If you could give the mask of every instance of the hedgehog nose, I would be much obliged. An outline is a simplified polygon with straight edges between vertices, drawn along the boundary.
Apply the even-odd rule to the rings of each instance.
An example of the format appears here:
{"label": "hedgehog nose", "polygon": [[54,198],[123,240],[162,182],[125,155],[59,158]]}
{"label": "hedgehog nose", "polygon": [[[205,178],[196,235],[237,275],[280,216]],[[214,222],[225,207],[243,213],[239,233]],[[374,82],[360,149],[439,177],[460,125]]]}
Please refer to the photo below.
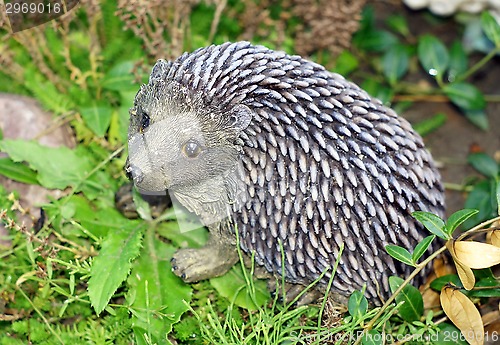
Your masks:
{"label": "hedgehog nose", "polygon": [[134,181],[135,184],[140,184],[144,179],[144,174],[140,168],[135,165],[131,164],[127,164],[125,171],[128,178]]}

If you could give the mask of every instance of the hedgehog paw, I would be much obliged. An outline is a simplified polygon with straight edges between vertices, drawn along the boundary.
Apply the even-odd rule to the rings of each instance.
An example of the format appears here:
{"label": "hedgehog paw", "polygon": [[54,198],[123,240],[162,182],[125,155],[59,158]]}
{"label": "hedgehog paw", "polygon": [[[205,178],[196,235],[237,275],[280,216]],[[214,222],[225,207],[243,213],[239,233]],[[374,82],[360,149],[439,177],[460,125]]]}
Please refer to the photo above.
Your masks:
{"label": "hedgehog paw", "polygon": [[234,247],[230,248],[215,248],[211,246],[197,249],[182,249],[177,251],[173,256],[171,260],[172,271],[178,276],[186,282],[194,282],[219,276],[225,273],[237,262],[238,258],[237,253]]}

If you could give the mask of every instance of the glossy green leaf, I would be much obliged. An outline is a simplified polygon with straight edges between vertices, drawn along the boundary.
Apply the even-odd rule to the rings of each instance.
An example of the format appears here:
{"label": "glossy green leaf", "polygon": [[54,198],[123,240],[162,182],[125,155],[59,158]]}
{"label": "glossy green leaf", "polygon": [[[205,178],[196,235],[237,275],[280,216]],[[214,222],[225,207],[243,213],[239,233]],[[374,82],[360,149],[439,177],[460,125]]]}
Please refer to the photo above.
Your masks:
{"label": "glossy green leaf", "polygon": [[12,140],[4,140],[0,142],[0,149],[8,154],[13,161],[18,162],[26,161],[30,167],[38,172],[38,180],[42,186],[51,189],[62,189],[79,184],[93,167],[86,151],[82,149],[72,150],[66,147],[62,147],[54,148],[43,146],[34,141]]}
{"label": "glossy green leaf", "polygon": [[419,40],[417,50],[419,60],[423,67],[426,72],[434,76],[437,75],[443,75],[449,65],[449,55],[447,50],[445,46],[439,39],[434,36],[430,35],[422,35]]}
{"label": "glossy green leaf", "polygon": [[457,228],[468,219],[472,217],[478,213],[480,211],[473,209],[463,209],[454,213],[447,219],[446,224],[446,232],[451,236],[456,228]]}
{"label": "glossy green leaf", "polygon": [[500,169],[498,163],[492,158],[488,155],[484,153],[473,153],[468,156],[468,162],[479,172],[487,177],[496,178],[499,174]]}
{"label": "glossy green leaf", "polygon": [[432,242],[435,238],[437,236],[433,235],[430,235],[422,240],[421,242],[416,245],[412,255],[412,260],[415,265],[418,261],[427,250]]}
{"label": "glossy green leaf", "polygon": [[498,22],[494,16],[488,11],[484,11],[481,16],[481,26],[483,30],[486,35],[496,46],[500,46],[500,26]]}
{"label": "glossy green leaf", "polygon": [[96,135],[100,137],[104,137],[109,126],[111,121],[111,117],[113,112],[113,108],[111,106],[94,104],[93,106],[89,107],[81,108],[80,113],[86,124]]}
{"label": "glossy green leaf", "polygon": [[450,283],[460,288],[463,288],[463,285],[459,278],[457,274],[449,274],[437,278],[433,280],[430,284],[430,287],[434,290],[440,292],[446,284],[450,284]]}
{"label": "glossy green leaf", "polygon": [[368,307],[368,303],[367,299],[363,294],[361,291],[354,291],[349,298],[348,303],[348,311],[350,315],[356,318],[360,318],[366,314]]}
{"label": "glossy green leaf", "polygon": [[468,110],[480,110],[485,108],[486,104],[485,100],[483,95],[479,89],[473,85],[465,82],[458,82],[456,83],[449,84],[443,87],[443,90],[453,103],[459,107]]}
{"label": "glossy green leaf", "polygon": [[22,183],[29,184],[39,184],[37,177],[37,173],[31,169],[26,165],[22,163],[13,161],[9,158],[0,158],[0,174],[8,178]]}
{"label": "glossy green leaf", "polygon": [[[150,228],[146,232],[140,257],[133,264],[131,273],[127,281],[128,291],[125,297],[133,312],[132,317],[132,327],[135,334],[137,343],[165,345],[169,344],[166,335],[170,333],[173,325],[179,321],[183,313],[189,309],[186,303],[190,303],[192,296],[192,288],[172,273],[170,261],[176,249],[171,245],[157,239],[154,232],[154,228]],[[150,337],[150,342],[146,341],[146,336]]]}
{"label": "glossy green leaf", "polygon": [[414,264],[412,260],[412,255],[406,249],[396,245],[386,245],[385,248],[388,254],[395,259],[404,263],[408,265],[414,266]]}
{"label": "glossy green leaf", "polygon": [[407,50],[405,46],[399,45],[394,45],[383,55],[382,60],[382,66],[383,72],[385,76],[388,80],[390,84],[394,84],[407,72],[409,64],[409,55]]}
{"label": "glossy green leaf", "polygon": [[431,213],[427,212],[420,211],[416,211],[412,213],[413,217],[423,224],[426,229],[427,229],[433,234],[443,239],[449,239],[449,236],[445,233],[444,228],[445,230],[445,224],[443,220],[437,216]]}
{"label": "glossy green leaf", "polygon": [[468,67],[468,58],[466,53],[463,47],[463,44],[459,41],[454,41],[450,48],[450,54],[449,71],[448,69],[449,75],[449,81],[452,82],[459,76],[465,72]]}
{"label": "glossy green leaf", "polygon": [[[406,285],[401,292],[401,293],[396,296],[396,301],[399,305],[399,303],[404,302],[399,308],[399,315],[406,321],[411,322],[419,320],[422,317],[424,308],[422,296],[418,289],[411,285]],[[388,278],[391,291],[393,293],[401,286],[404,280],[398,277],[392,276]]]}
{"label": "glossy green leaf", "polygon": [[[241,267],[241,265],[237,264],[228,272],[222,276],[210,279],[211,285],[218,291],[220,295],[226,298],[237,306],[250,310],[255,310],[265,304],[269,300],[270,296],[269,292],[267,288],[267,283],[263,280],[258,280],[254,279],[253,283],[255,288],[253,292],[249,290],[248,286],[245,280]],[[250,295],[254,293],[254,298]]]}
{"label": "glossy green leaf", "polygon": [[98,315],[102,312],[117,289],[127,277],[131,269],[132,261],[139,255],[142,239],[143,227],[137,225],[132,228],[110,231],[102,244],[99,254],[93,261],[88,286],[88,292],[91,303]]}

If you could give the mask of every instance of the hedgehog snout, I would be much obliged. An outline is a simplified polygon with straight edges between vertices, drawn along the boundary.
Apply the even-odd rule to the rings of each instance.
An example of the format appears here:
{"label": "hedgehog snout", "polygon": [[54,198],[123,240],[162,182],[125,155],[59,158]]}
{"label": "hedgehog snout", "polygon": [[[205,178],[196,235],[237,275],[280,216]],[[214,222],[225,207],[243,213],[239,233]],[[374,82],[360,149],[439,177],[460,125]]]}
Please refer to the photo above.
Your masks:
{"label": "hedgehog snout", "polygon": [[137,165],[131,164],[128,161],[125,170],[126,174],[129,179],[133,180],[135,184],[140,184],[144,179],[145,174],[144,173]]}

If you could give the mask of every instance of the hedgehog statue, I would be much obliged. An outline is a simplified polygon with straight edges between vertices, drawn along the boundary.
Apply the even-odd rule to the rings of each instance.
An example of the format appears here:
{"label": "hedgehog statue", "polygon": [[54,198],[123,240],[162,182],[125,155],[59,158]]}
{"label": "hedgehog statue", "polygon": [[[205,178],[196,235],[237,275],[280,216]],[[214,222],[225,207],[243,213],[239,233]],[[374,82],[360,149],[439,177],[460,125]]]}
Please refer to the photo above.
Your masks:
{"label": "hedgehog statue", "polygon": [[[224,274],[237,261],[236,230],[241,248],[246,253],[255,252],[255,261],[271,274],[280,275],[284,272],[286,282],[293,284],[308,285],[323,274],[318,286],[324,288],[329,281],[341,247],[345,246],[333,281],[331,293],[341,302],[354,291],[366,285],[365,294],[373,304],[378,304],[390,294],[388,277],[409,275],[411,268],[391,258],[383,248],[390,243],[411,249],[426,236],[426,232],[411,215],[412,211],[421,210],[444,216],[444,196],[439,174],[420,137],[405,120],[353,83],[313,62],[245,42],[209,46],[181,56],[173,62],[159,60],[154,66],[147,85],[141,86],[131,110],[128,140],[129,154],[126,171],[142,193],[166,192],[198,217],[210,230],[210,239],[204,247],[197,249],[179,249],[172,259],[172,270],[186,282],[193,282]],[[428,270],[424,270],[418,278],[420,283]]]}

